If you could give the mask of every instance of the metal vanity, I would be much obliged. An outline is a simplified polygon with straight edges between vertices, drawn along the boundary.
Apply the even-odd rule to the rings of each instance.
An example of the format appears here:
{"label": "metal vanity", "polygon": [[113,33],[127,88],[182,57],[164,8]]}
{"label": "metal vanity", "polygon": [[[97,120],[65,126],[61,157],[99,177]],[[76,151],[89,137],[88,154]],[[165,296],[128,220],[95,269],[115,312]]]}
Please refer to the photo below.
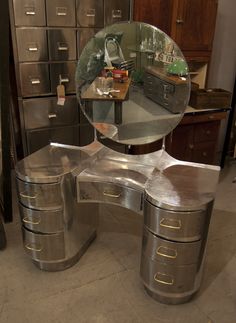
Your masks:
{"label": "metal vanity", "polygon": [[[136,144],[157,142],[173,129],[181,119],[189,97],[189,76],[181,77],[183,92],[178,92],[174,98],[170,97],[175,91],[161,93],[162,84],[158,90],[160,100],[164,94],[165,101],[173,106],[173,100],[178,102],[178,113],[173,113],[145,95],[142,82],[138,84],[132,79],[129,98],[123,105],[123,116],[121,124],[114,123],[114,104],[108,100],[108,106],[101,100],[94,101],[92,107],[83,103],[83,92],[99,74],[96,64],[91,65],[90,54],[92,49],[96,52],[101,53],[106,35],[123,31],[123,37],[120,45],[126,57],[137,58],[140,64],[140,57],[133,55],[139,52],[139,44],[149,37],[153,40],[152,45],[164,47],[162,32],[150,25],[138,23],[123,23],[110,26],[93,37],[81,55],[78,65],[76,79],[78,99],[81,108],[96,130],[97,139],[85,147],[70,146],[53,143],[30,155],[17,164],[16,170],[19,204],[22,222],[24,248],[39,269],[52,271],[64,269],[74,264],[83,254],[96,235],[98,223],[98,203],[109,203],[127,208],[144,216],[140,271],[142,281],[149,295],[162,302],[169,304],[176,304],[188,301],[199,290],[203,269],[208,231],[216,186],[218,181],[220,167],[180,161],[173,158],[163,149],[144,155],[131,155],[121,153],[103,145],[104,139],[117,144],[126,146],[127,153],[136,138]],[[174,43],[173,59],[183,59],[179,50]],[[166,67],[163,62],[157,61],[152,64],[156,69]],[[96,72],[91,80],[91,67]],[[167,44],[171,41],[166,35],[164,39]],[[124,131],[124,127],[132,129],[132,132]],[[154,129],[158,130],[155,137]],[[131,40],[129,35],[135,35]]]}

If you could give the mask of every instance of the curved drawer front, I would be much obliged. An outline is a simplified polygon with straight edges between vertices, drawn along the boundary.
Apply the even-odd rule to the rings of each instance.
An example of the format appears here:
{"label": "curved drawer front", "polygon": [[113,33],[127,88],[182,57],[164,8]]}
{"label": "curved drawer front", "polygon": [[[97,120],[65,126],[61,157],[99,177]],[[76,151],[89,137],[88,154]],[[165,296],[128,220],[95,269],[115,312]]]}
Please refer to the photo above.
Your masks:
{"label": "curved drawer front", "polygon": [[60,232],[55,234],[40,234],[34,233],[29,231],[23,227],[23,242],[26,252],[30,255],[32,259],[37,260],[51,261],[56,260],[61,260],[65,258],[65,252],[64,233]]}
{"label": "curved drawer front", "polygon": [[193,241],[200,240],[202,236],[202,231],[205,218],[207,214],[204,210],[194,211],[178,212],[165,210],[154,206],[147,201],[144,201],[144,225],[146,225],[148,229],[159,236],[172,240],[177,241]]}
{"label": "curved drawer front", "polygon": [[178,293],[178,294],[190,292],[195,289],[195,280],[197,272],[197,266],[196,264],[181,266],[174,266],[170,264],[161,263],[151,259],[142,254],[141,267],[141,275],[144,285],[150,290],[154,292],[158,293],[158,291],[166,293]]}
{"label": "curved drawer front", "polygon": [[115,204],[120,205],[135,211],[140,212],[142,208],[142,192],[125,186],[118,185],[114,183],[89,182],[79,182],[79,199],[82,201],[90,201],[103,202]]}
{"label": "curved drawer front", "polygon": [[46,184],[34,184],[22,181],[17,178],[17,183],[19,199],[22,204],[27,207],[42,210],[59,209],[63,204],[61,194],[61,190],[60,183]]}
{"label": "curved drawer front", "polygon": [[156,236],[150,232],[144,227],[142,247],[142,251],[146,256],[151,258],[157,261],[175,265],[185,265],[198,263],[199,255],[200,253],[201,241],[182,243],[174,242],[167,240],[161,238]]}
{"label": "curved drawer front", "polygon": [[37,210],[31,209],[25,207],[20,203],[19,202],[19,207],[22,223],[27,229],[34,231],[45,233],[55,233],[63,230],[63,209],[61,208],[56,210],[44,211]]}

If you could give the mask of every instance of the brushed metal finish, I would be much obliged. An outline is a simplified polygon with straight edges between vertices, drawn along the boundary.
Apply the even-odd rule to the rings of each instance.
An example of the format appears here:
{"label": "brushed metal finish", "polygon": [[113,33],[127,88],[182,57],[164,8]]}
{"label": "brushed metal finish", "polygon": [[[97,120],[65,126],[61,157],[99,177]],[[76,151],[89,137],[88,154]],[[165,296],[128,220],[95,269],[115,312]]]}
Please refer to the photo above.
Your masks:
{"label": "brushed metal finish", "polygon": [[60,232],[52,234],[44,234],[34,233],[30,231],[23,227],[22,226],[24,248],[28,255],[36,260],[47,260],[54,261],[64,259],[66,253],[65,251],[64,232]]}
{"label": "brushed metal finish", "polygon": [[30,154],[42,148],[51,143],[58,143],[68,145],[78,146],[79,144],[79,135],[80,127],[79,125],[76,125],[72,126],[68,126],[58,127],[60,126],[48,128],[36,130],[27,130],[26,132],[28,153]]}
{"label": "brushed metal finish", "polygon": [[47,39],[46,30],[42,28],[16,28],[17,49],[18,53],[19,62],[42,61],[47,61],[48,59],[48,52]]}
{"label": "brushed metal finish", "polygon": [[150,231],[164,238],[176,241],[194,241],[202,239],[203,230],[203,226],[206,220],[207,214],[206,210],[192,211],[179,211],[165,210],[157,207],[153,205],[147,201],[144,201],[144,223]]}
{"label": "brushed metal finish", "polygon": [[24,125],[26,130],[34,129],[50,127],[66,125],[71,125],[79,123],[78,109],[78,105],[77,100],[75,96],[70,97],[66,96],[64,107],[57,105],[57,98],[55,97],[46,98],[28,99],[22,101],[22,109],[24,117]]}
{"label": "brushed metal finish", "polygon": [[56,89],[59,84],[63,84],[65,87],[65,92],[69,94],[71,93],[75,93],[75,76],[76,62],[67,62],[65,63],[56,63],[50,64],[50,68],[51,84],[52,93],[56,94]]}
{"label": "brushed metal finish", "polygon": [[73,29],[69,29],[62,28],[58,29],[52,29],[48,30],[49,53],[49,57],[52,61],[56,60],[60,61],[76,60],[77,56],[76,51],[76,31]]}
{"label": "brushed metal finish", "polygon": [[154,260],[168,264],[177,265],[187,265],[191,264],[198,263],[200,254],[201,240],[187,243],[179,242],[174,242],[169,240],[163,239],[153,234],[144,226],[143,234],[142,247],[142,253],[146,256],[151,258]]}
{"label": "brushed metal finish", "polygon": [[35,64],[37,63],[30,63],[28,64],[22,63],[19,65],[20,73],[21,89],[23,98],[24,97],[31,97],[37,95],[45,94],[49,94],[51,91],[50,87],[49,74],[48,64],[41,63]]}
{"label": "brushed metal finish", "polygon": [[77,11],[77,26],[82,27],[95,27],[102,28],[104,25],[104,13],[103,0],[78,0],[76,1]]}
{"label": "brushed metal finish", "polygon": [[135,211],[140,212],[142,208],[142,192],[140,192],[131,188],[112,183],[92,182],[84,182],[80,180],[78,186],[79,192],[78,200],[82,202],[86,201],[103,202],[122,206]]}
{"label": "brushed metal finish", "polygon": [[44,210],[44,211],[26,207],[19,203],[19,207],[22,223],[26,229],[33,231],[44,233],[53,233],[61,231],[63,231],[64,226],[63,215],[63,209],[62,207],[58,209],[54,210]]}
{"label": "brushed metal finish", "polygon": [[130,10],[130,1],[128,0],[122,0],[124,1],[116,0],[104,0],[104,17],[105,21],[104,24],[106,25],[110,25],[120,21],[129,21],[130,17],[129,18]]}
{"label": "brushed metal finish", "polygon": [[20,201],[24,206],[40,210],[53,210],[61,208],[63,204],[63,199],[61,193],[61,182],[46,184],[41,184],[37,183],[37,184],[25,182],[17,179],[17,183],[18,195]]}
{"label": "brushed metal finish", "polygon": [[81,54],[83,49],[88,42],[99,30],[100,29],[92,28],[81,28],[77,30],[77,49],[78,59]]}
{"label": "brushed metal finish", "polygon": [[15,23],[16,26],[45,26],[46,24],[45,9],[45,0],[30,0],[32,1],[24,0],[13,0],[14,13]]}
{"label": "brushed metal finish", "polygon": [[52,27],[57,26],[62,27],[63,26],[71,27],[76,26],[75,9],[75,0],[46,0],[47,25]]}

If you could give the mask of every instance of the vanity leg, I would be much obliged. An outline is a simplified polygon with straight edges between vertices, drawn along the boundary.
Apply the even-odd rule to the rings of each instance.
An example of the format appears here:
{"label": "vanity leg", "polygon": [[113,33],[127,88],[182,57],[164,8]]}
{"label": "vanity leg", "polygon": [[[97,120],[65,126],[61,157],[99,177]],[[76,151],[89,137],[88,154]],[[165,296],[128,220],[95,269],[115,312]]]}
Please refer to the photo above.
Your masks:
{"label": "vanity leg", "polygon": [[122,122],[122,102],[116,101],[114,103],[114,108],[115,120],[115,124],[121,124]]}

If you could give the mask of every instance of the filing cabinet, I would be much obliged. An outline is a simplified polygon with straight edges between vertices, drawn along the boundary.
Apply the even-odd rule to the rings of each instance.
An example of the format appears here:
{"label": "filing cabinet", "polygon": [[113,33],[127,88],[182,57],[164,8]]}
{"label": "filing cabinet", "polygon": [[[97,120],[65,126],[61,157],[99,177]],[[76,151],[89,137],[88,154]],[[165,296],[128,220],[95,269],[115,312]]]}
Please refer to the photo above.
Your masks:
{"label": "filing cabinet", "polygon": [[[94,132],[88,121],[80,118],[79,109],[75,94],[75,74],[77,61],[84,47],[91,37],[106,25],[122,20],[129,20],[130,14],[129,0],[115,1],[98,0],[9,0],[10,9],[11,27],[14,55],[21,128],[23,146],[25,156],[53,141],[74,145],[87,145],[94,139]],[[64,85],[66,98],[64,106],[57,105],[57,85]]]}

